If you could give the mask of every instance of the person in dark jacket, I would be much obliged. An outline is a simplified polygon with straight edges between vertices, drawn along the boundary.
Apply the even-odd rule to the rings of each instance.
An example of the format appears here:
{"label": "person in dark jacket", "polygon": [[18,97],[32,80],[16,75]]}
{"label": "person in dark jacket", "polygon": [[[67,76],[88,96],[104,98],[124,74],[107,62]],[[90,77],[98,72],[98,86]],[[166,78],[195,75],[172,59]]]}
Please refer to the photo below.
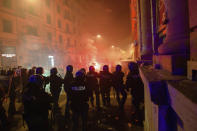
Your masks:
{"label": "person in dark jacket", "polygon": [[81,116],[82,120],[82,129],[83,131],[87,131],[87,127],[88,111],[89,106],[88,103],[88,96],[87,89],[85,85],[85,82],[83,78],[83,73],[80,71],[78,71],[74,80],[71,84],[71,88],[69,89],[70,99],[71,103],[70,104],[72,112],[73,124],[73,131],[77,131],[79,124],[79,119]]}
{"label": "person in dark jacket", "polygon": [[3,106],[3,101],[6,99],[5,96],[6,98],[5,91],[2,85],[0,83],[0,130],[8,130],[5,128],[8,128],[8,118],[7,117],[5,108]]}
{"label": "person in dark jacket", "polygon": [[32,75],[30,78],[26,88],[23,94],[23,99],[22,97],[24,108],[24,114],[23,116],[25,121],[26,121],[29,131],[49,131],[49,127],[48,112],[51,107],[50,105],[53,101],[54,102],[52,97],[44,91],[42,87],[43,81],[41,76],[39,75]]}
{"label": "person in dark jacket", "polygon": [[66,72],[67,71],[65,76],[64,79],[64,90],[67,95],[67,100],[65,110],[65,117],[66,119],[70,119],[70,104],[69,106],[70,100],[69,95],[70,95],[68,91],[68,90],[71,86],[72,81],[74,80],[73,73],[73,66],[72,65],[68,65],[66,68]]}
{"label": "person in dark jacket", "polygon": [[42,74],[44,74],[44,70],[43,67],[37,67],[36,70],[36,74],[42,77],[42,82],[43,84],[42,85],[45,92],[46,85],[49,84],[49,77],[46,77]]}
{"label": "person in dark jacket", "polygon": [[108,65],[104,65],[103,67],[103,71],[101,71],[99,75],[100,81],[99,80],[101,94],[102,96],[103,105],[106,106],[110,106],[110,92],[112,84],[112,75],[109,71],[109,69]]}
{"label": "person in dark jacket", "polygon": [[86,79],[86,69],[85,68],[81,68],[80,70],[83,74],[84,80]]}
{"label": "person in dark jacket", "polygon": [[63,80],[62,81],[61,77],[57,76],[58,70],[57,72],[57,68],[52,68],[50,71],[51,75],[50,73],[50,79],[49,77],[50,81],[50,91],[52,95],[53,99],[54,98],[55,103],[54,104],[56,110],[59,106],[58,105],[58,104],[60,93],[62,88],[61,88]]}
{"label": "person in dark jacket", "polygon": [[[115,87],[116,94],[116,98],[120,108],[121,109],[123,108],[127,97],[127,93],[125,92],[124,81],[123,82],[124,72],[123,74],[121,65],[117,65],[116,67],[116,71],[114,73],[113,71],[112,81],[114,89]],[[122,99],[120,101],[120,94],[122,95]]]}
{"label": "person in dark jacket", "polygon": [[11,73],[9,76],[9,83],[8,94],[10,99],[8,111],[8,116],[9,118],[13,117],[13,116],[16,112],[16,104],[15,106],[16,98],[16,91],[18,78],[15,70],[11,70],[13,71],[9,73]]}
{"label": "person in dark jacket", "polygon": [[143,111],[144,113],[143,108],[140,108],[140,105],[143,105],[144,101],[144,87],[143,83],[139,74],[139,71],[137,63],[131,62],[130,62],[128,66],[129,66],[129,70],[130,70],[127,76],[126,85],[127,89],[131,89],[132,100],[132,104],[135,108],[135,113],[134,115],[137,122],[138,120],[138,123],[142,124],[144,118],[143,118],[144,116]]}
{"label": "person in dark jacket", "polygon": [[90,66],[89,69],[89,71],[86,76],[86,82],[89,98],[90,96],[90,100],[93,108],[94,106],[94,94],[95,92],[96,100],[96,104],[98,110],[100,107],[100,99],[99,94],[100,96],[99,87],[98,78],[98,74],[99,73],[95,72],[95,70],[94,66]]}

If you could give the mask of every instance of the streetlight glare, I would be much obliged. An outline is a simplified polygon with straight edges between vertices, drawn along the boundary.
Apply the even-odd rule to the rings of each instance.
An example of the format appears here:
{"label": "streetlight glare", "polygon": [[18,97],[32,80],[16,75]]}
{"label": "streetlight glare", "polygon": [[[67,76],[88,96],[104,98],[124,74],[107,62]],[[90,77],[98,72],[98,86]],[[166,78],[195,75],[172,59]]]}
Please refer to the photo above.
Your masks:
{"label": "streetlight glare", "polygon": [[99,34],[98,33],[97,38],[101,38],[101,35]]}
{"label": "streetlight glare", "polygon": [[27,0],[29,2],[34,3],[38,0]]}

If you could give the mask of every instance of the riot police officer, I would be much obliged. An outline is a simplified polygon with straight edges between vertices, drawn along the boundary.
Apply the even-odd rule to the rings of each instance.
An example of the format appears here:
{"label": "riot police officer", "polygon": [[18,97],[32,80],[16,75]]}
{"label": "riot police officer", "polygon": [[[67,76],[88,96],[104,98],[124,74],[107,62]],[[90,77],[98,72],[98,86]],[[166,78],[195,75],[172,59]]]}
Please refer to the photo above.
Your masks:
{"label": "riot police officer", "polygon": [[93,93],[95,93],[96,99],[96,104],[98,110],[100,107],[100,100],[99,93],[100,95],[99,90],[98,78],[97,80],[98,77],[98,73],[94,71],[96,70],[95,69],[94,66],[90,66],[89,69],[89,71],[86,76],[86,82],[88,91],[88,95],[89,95],[92,106],[94,107],[94,98]]}
{"label": "riot police officer", "polygon": [[72,65],[68,65],[66,68],[66,72],[67,71],[65,76],[64,79],[64,90],[67,95],[67,100],[65,110],[65,118],[68,119],[70,118],[70,112],[69,114],[70,109],[69,102],[70,102],[70,98],[69,95],[70,95],[68,91],[68,90],[71,86],[72,81],[74,80],[73,73],[73,66]]}
{"label": "riot police officer", "polygon": [[71,84],[71,88],[69,90],[70,98],[71,104],[70,102],[73,118],[73,131],[77,131],[79,123],[79,117],[83,118],[82,119],[82,129],[83,131],[87,131],[87,125],[88,109],[89,107],[88,102],[88,98],[87,89],[85,85],[85,82],[83,78],[83,73],[80,71],[78,71],[74,80]]}
{"label": "riot police officer", "polygon": [[52,68],[50,71],[50,91],[52,95],[52,96],[54,99],[55,103],[54,104],[56,110],[58,107],[58,103],[61,90],[61,88],[63,80],[62,81],[61,77],[57,76],[58,70],[57,72],[57,68]]}
{"label": "riot police officer", "polygon": [[112,84],[112,75],[109,71],[109,69],[108,65],[104,65],[103,67],[103,71],[101,71],[99,75],[100,79],[99,83],[100,85],[100,89],[102,97],[103,105],[106,106],[110,106],[110,92]]}
{"label": "riot police officer", "polygon": [[39,75],[32,75],[29,80],[29,82],[27,85],[23,94],[24,113],[23,117],[27,124],[29,129],[29,131],[40,131],[42,130],[49,131],[49,127],[48,112],[51,107],[50,108],[50,103],[54,102],[53,101],[53,98],[43,90],[42,86],[43,82],[42,77]]}
{"label": "riot police officer", "polygon": [[[114,72],[113,73],[112,81],[113,85],[114,89],[115,87],[116,94],[116,98],[120,108],[121,109],[123,108],[127,97],[127,95],[124,88],[125,88],[124,85],[123,76],[124,78],[124,72],[123,74],[121,65],[117,65],[116,67],[116,71]],[[122,95],[122,99],[120,101],[120,95],[119,97],[120,93]]]}
{"label": "riot police officer", "polygon": [[126,84],[126,88],[129,89],[130,87],[131,91],[132,99],[132,104],[135,108],[135,112],[134,116],[136,120],[137,120],[139,124],[142,124],[144,118],[143,109],[144,108],[140,108],[140,104],[141,106],[144,102],[144,87],[143,83],[139,74],[139,71],[137,63],[133,62],[130,62],[128,66],[130,71],[129,72],[127,76]]}
{"label": "riot police officer", "polygon": [[[42,77],[43,88],[45,92],[46,85],[49,83],[49,77],[47,77],[43,76],[44,72],[44,71],[43,67],[37,67],[36,70],[36,74]],[[35,68],[34,66],[33,68]]]}

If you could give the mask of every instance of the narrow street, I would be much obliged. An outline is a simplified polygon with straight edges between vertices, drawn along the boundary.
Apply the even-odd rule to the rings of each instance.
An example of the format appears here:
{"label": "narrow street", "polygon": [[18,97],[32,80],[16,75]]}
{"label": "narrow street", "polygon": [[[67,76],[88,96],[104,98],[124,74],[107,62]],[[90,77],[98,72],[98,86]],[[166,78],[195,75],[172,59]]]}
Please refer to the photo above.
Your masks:
{"label": "narrow street", "polygon": [[[112,105],[112,106],[108,108],[104,107],[99,111],[98,111],[90,106],[89,111],[88,130],[91,131],[143,131],[143,127],[142,127],[135,125],[131,122],[132,118],[132,108],[130,103],[132,97],[128,96],[125,107],[123,111],[119,110],[118,109],[117,103],[115,99],[114,100],[114,95],[111,95]],[[66,100],[65,101],[66,96],[63,92],[60,98],[59,103],[61,109],[60,110],[56,115],[55,120],[55,124],[52,124],[53,131],[70,131],[72,126],[72,120],[68,121],[70,122],[65,122],[64,117],[65,104]],[[10,127],[11,127],[10,131],[27,131],[28,129],[25,123],[23,125],[22,115],[19,111],[14,117],[11,121]],[[17,103],[18,110],[20,110],[21,106],[21,104]]]}

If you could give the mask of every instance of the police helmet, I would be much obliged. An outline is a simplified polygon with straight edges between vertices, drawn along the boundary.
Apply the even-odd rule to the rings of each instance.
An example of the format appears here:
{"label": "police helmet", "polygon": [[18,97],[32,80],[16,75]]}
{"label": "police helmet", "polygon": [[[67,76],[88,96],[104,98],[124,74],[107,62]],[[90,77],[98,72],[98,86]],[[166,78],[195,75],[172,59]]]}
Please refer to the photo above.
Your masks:
{"label": "police helmet", "polygon": [[89,71],[95,71],[95,67],[94,66],[90,66],[89,69]]}
{"label": "police helmet", "polygon": [[109,69],[108,65],[104,65],[103,67],[103,71],[109,71]]}
{"label": "police helmet", "polygon": [[69,72],[73,72],[73,66],[72,65],[68,65],[66,68],[67,71]]}
{"label": "police helmet", "polygon": [[116,64],[116,71],[121,71],[122,70],[122,66],[118,64],[117,66]]}
{"label": "police helmet", "polygon": [[29,82],[29,83],[34,84],[40,87],[42,87],[43,83],[43,77],[39,75],[32,75],[31,77],[30,75]]}

